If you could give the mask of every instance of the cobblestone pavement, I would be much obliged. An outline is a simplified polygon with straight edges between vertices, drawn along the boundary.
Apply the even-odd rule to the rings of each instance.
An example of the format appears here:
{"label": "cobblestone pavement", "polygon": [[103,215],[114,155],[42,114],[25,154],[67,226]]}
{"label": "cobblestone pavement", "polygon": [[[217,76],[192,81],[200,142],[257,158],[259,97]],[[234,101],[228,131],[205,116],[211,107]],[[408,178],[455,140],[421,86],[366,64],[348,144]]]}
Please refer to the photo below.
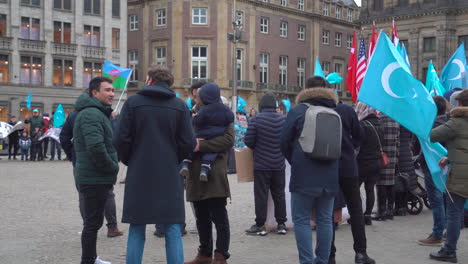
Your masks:
{"label": "cobblestone pavement", "polygon": [[[6,161],[3,156],[0,165],[0,264],[9,264],[57,263],[64,264],[79,263],[81,250],[80,241],[81,221],[78,210],[78,196],[74,185],[70,163],[58,161],[32,162]],[[243,231],[253,223],[254,216],[253,195],[253,185],[249,183],[237,183],[234,175],[230,177],[233,198],[228,207],[231,224],[231,264],[287,264],[298,263],[297,253],[293,231],[283,237],[272,233],[265,237],[256,237],[246,236]],[[435,247],[424,247],[417,245],[415,241],[426,236],[431,230],[432,219],[430,211],[425,210],[418,216],[397,217],[394,221],[378,222],[367,228],[369,254],[376,259],[379,264],[423,264],[438,263],[428,259],[428,253],[439,249]],[[104,259],[116,264],[125,263],[125,255],[128,224],[120,224],[120,228],[126,233],[123,237],[107,238],[104,226],[98,237],[98,253]],[[165,263],[164,239],[153,236],[154,227],[148,225],[144,259],[144,263]],[[352,236],[348,225],[342,225],[337,232],[337,263],[354,263],[354,254],[352,248]],[[192,233],[184,237],[184,251],[186,260],[193,258],[196,252],[198,237]],[[468,231],[464,230],[461,235],[458,255],[459,263],[468,264]],[[124,186],[117,184],[115,188],[118,216],[120,220]],[[190,207],[187,205],[187,221],[189,226],[193,226],[194,222]]]}

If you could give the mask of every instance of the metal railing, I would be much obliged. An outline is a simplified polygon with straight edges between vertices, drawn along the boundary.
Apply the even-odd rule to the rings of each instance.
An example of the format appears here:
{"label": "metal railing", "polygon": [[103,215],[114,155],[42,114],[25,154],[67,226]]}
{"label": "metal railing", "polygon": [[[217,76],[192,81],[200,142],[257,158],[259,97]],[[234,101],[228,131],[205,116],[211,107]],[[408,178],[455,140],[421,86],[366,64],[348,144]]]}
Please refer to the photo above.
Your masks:
{"label": "metal railing", "polygon": [[[237,88],[243,90],[255,90],[255,88],[252,81],[242,80],[237,80]],[[233,80],[229,80],[229,87],[232,88],[233,86]]]}

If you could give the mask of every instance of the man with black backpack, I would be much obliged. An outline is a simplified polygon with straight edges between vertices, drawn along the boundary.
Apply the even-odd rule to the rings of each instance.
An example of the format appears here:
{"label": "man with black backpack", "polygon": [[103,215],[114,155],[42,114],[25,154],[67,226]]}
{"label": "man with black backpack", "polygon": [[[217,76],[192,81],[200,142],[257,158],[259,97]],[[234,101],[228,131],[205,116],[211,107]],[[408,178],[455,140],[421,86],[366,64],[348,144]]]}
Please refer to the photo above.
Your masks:
{"label": "man with black backpack", "polygon": [[[328,263],[333,232],[332,216],[334,199],[339,190],[338,174],[339,170],[339,161],[341,146],[341,123],[339,115],[333,110],[338,102],[337,96],[332,90],[323,88],[305,89],[297,96],[296,101],[298,105],[289,112],[281,134],[281,149],[284,155],[291,165],[291,179],[290,184],[292,216],[300,263]],[[310,223],[312,210],[315,210],[317,226],[317,236],[316,259],[314,255],[312,245],[312,229]]]}

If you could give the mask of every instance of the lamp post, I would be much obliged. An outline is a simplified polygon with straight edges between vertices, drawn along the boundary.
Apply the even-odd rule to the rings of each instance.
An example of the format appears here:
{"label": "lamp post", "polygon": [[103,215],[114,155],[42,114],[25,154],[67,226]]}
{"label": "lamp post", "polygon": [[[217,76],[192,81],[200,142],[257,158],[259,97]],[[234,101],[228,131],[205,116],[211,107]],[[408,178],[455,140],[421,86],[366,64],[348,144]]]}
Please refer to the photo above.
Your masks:
{"label": "lamp post", "polygon": [[236,6],[236,0],[234,0],[233,5],[233,23],[232,21],[233,27],[233,32],[228,34],[228,40],[232,41],[233,46],[232,57],[232,110],[235,114],[237,110],[237,73],[237,43],[241,40],[241,36],[242,22],[241,17],[237,17]]}

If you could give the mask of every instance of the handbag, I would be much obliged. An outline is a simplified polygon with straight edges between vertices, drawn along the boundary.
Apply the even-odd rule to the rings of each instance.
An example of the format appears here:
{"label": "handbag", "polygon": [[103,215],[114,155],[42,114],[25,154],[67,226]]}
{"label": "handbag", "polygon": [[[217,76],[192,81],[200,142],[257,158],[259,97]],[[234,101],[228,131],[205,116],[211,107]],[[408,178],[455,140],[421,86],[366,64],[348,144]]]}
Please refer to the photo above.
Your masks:
{"label": "handbag", "polygon": [[388,157],[387,153],[384,152],[381,143],[380,138],[374,126],[373,126],[371,122],[367,121],[366,121],[372,128],[374,131],[378,139],[380,155],[381,156],[380,161],[381,159],[381,164],[382,168],[383,168],[389,165],[390,161]]}

